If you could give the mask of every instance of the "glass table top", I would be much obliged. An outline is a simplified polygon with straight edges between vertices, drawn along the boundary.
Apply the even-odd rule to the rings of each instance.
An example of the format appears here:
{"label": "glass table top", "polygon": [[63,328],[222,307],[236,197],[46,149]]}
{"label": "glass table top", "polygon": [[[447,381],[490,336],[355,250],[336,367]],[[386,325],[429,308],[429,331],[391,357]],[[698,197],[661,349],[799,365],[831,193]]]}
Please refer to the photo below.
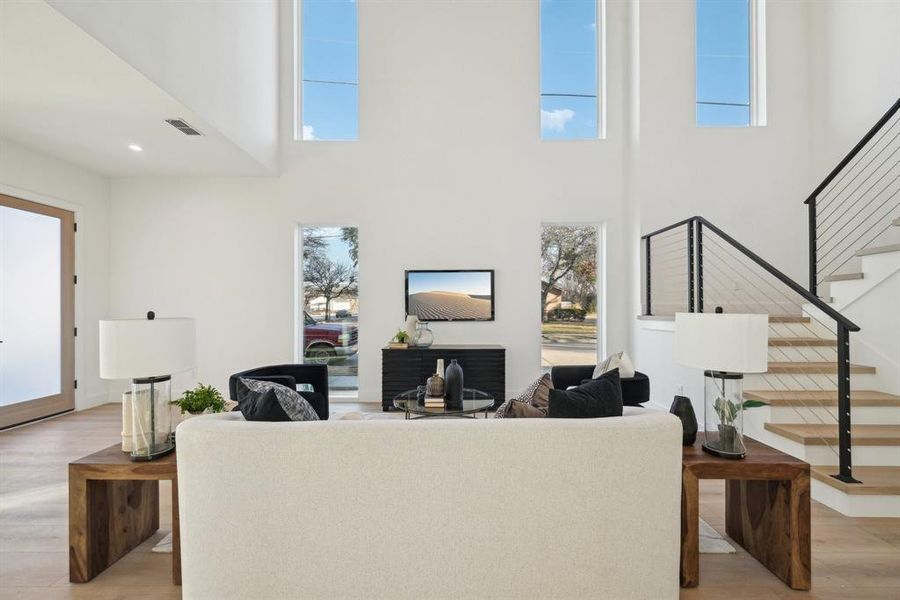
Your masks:
{"label": "glass table top", "polygon": [[425,399],[425,386],[419,386],[418,388],[409,390],[397,395],[394,399],[394,406],[399,409],[413,414],[430,415],[456,415],[476,413],[490,409],[494,404],[494,398],[490,395],[477,389],[467,388],[463,390],[462,408],[432,407],[426,407],[424,403]]}

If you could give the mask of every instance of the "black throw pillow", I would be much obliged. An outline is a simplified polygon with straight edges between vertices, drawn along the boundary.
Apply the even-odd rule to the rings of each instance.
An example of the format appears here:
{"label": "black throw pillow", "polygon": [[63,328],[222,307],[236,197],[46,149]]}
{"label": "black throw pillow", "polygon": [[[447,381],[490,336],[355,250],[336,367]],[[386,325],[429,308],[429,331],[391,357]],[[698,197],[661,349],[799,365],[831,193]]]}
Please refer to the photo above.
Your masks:
{"label": "black throw pillow", "polygon": [[296,391],[276,383],[251,379],[242,378],[238,380],[237,389],[239,408],[244,417],[248,421],[303,421],[318,420],[318,416],[305,398]]}
{"label": "black throw pillow", "polygon": [[238,385],[238,408],[247,421],[289,421],[291,420],[278,401],[273,388],[261,393],[250,390],[245,386]]}
{"label": "black throw pillow", "polygon": [[548,418],[592,418],[616,416],[622,416],[623,410],[622,393],[618,369],[614,369],[577,387],[567,390],[550,389]]}

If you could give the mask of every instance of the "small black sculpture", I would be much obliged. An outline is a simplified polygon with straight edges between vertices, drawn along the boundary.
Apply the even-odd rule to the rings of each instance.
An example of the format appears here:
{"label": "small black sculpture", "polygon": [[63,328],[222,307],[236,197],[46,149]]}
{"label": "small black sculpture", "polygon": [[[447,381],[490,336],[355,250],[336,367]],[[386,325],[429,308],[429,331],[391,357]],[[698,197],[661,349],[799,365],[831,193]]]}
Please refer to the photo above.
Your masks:
{"label": "small black sculpture", "polygon": [[681,394],[680,388],[679,393],[675,396],[669,412],[678,417],[681,421],[683,429],[683,445],[687,446],[695,444],[698,428],[698,423],[690,399]]}

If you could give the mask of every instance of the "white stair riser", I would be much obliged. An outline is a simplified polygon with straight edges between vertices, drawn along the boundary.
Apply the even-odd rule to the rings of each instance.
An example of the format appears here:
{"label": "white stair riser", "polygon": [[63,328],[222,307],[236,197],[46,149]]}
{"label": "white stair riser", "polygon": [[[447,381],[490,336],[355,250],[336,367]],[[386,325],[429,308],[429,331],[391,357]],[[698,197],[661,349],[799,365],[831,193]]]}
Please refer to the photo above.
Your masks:
{"label": "white stair riser", "polygon": [[811,480],[811,494],[813,499],[847,516],[854,517],[900,517],[900,496],[894,495],[861,495],[847,494],[840,490],[815,479]]}
{"label": "white stair riser", "polygon": [[[837,390],[837,375],[816,374],[749,374],[744,376],[744,390]],[[851,390],[856,389],[861,390],[882,389],[877,384],[876,376],[869,374],[851,374],[850,386]]]}
{"label": "white stair riser", "polygon": [[[837,423],[838,407],[817,407],[814,402],[807,402],[806,406],[786,407],[777,406],[769,408],[770,417],[768,422],[780,424],[805,423]],[[900,408],[892,407],[856,407],[851,410],[852,424],[889,424],[900,425]]]}
{"label": "white stair riser", "polygon": [[797,345],[799,346],[780,346],[774,347],[770,346],[768,350],[768,357],[771,362],[837,362],[837,356],[836,348],[824,346],[820,347],[816,347]]}

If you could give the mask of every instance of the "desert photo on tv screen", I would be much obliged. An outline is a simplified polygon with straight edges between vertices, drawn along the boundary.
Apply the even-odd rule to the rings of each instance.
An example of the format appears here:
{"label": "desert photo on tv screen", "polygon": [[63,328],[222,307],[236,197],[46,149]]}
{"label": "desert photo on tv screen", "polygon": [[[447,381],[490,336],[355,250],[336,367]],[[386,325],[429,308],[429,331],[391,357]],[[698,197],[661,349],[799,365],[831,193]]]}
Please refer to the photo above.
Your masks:
{"label": "desert photo on tv screen", "polygon": [[436,320],[489,320],[493,318],[492,301],[492,272],[488,271],[432,272],[428,271],[409,271],[407,275],[407,312],[423,321]]}

